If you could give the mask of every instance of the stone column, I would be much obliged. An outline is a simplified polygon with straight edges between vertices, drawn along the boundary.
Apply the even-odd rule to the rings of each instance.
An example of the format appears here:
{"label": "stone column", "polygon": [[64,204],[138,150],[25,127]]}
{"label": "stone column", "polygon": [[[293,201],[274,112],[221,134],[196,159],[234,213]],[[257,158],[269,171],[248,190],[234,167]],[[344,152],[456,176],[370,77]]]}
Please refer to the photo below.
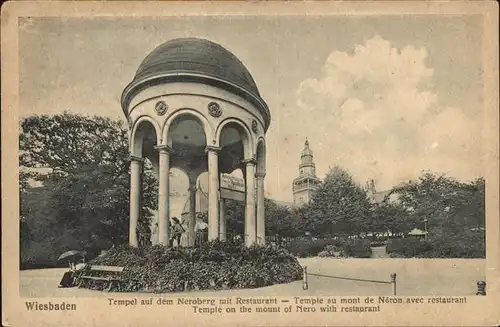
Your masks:
{"label": "stone column", "polygon": [[138,247],[137,228],[137,224],[140,216],[141,196],[141,179],[143,159],[139,157],[130,156],[130,167],[131,171],[130,180],[130,210],[129,233],[129,245],[134,247]]}
{"label": "stone column", "polygon": [[158,232],[159,244],[165,245],[165,246],[169,244],[170,232],[170,223],[169,182],[170,160],[170,154],[172,150],[169,146],[165,145],[155,147],[159,152],[159,178],[158,201]]}
{"label": "stone column", "polygon": [[209,185],[208,200],[208,240],[210,241],[218,238],[219,230],[218,224],[219,216],[219,202],[218,204],[219,196],[219,182],[218,159],[218,152],[220,148],[211,146],[207,146],[206,151],[208,154],[208,181]]}
{"label": "stone column", "polygon": [[264,200],[265,202],[264,195],[264,181],[265,173],[256,173],[257,195],[257,242],[260,244],[265,244],[265,209]]}
{"label": "stone column", "polygon": [[225,215],[226,211],[226,203],[225,199],[221,198],[219,202],[220,207],[219,208],[219,237],[221,241],[226,241],[226,219]]}
{"label": "stone column", "polygon": [[196,193],[197,189],[196,186],[196,182],[190,182],[190,186],[188,190],[189,192],[189,211],[188,234],[188,246],[194,246],[195,244],[196,234],[195,230],[196,218]]}
{"label": "stone column", "polygon": [[256,242],[256,228],[255,205],[255,170],[256,162],[254,159],[244,160],[246,167],[246,195],[245,218],[245,243],[248,247]]}

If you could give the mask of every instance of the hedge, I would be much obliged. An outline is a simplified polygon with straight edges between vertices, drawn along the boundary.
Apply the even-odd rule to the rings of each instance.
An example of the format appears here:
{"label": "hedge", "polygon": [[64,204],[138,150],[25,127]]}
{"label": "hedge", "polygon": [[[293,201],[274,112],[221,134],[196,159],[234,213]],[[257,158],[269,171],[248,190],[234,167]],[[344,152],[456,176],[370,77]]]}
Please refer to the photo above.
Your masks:
{"label": "hedge", "polygon": [[349,257],[364,258],[370,258],[372,254],[371,247],[371,242],[367,239],[351,239],[346,242],[345,242],[343,247],[345,252]]}
{"label": "hedge", "polygon": [[386,250],[388,254],[398,254],[396,255],[391,255],[391,257],[406,257],[410,258],[429,255],[432,249],[432,245],[427,241],[422,239],[412,238],[391,239],[388,241]]}
{"label": "hedge", "polygon": [[485,240],[484,233],[462,233],[453,235],[442,235],[438,238],[420,239],[415,238],[393,239],[389,240],[387,247],[387,253],[394,258],[485,258]]}
{"label": "hedge", "polygon": [[291,253],[299,257],[326,256],[333,256],[335,252],[341,252],[341,255],[345,257],[370,258],[371,256],[371,250],[370,241],[366,239],[351,239],[339,238],[335,239],[302,239],[292,240],[287,246],[287,250]]}
{"label": "hedge", "polygon": [[286,243],[286,248],[289,252],[298,257],[309,257],[316,256],[328,245],[340,246],[340,242],[336,240],[332,239],[324,240],[326,239],[319,239],[304,238],[300,239],[296,239],[292,240],[287,244]]}
{"label": "hedge", "polygon": [[[176,292],[190,290],[253,288],[295,281],[302,277],[302,269],[296,258],[284,249],[278,249],[267,246],[258,246],[246,247],[242,244],[235,244],[228,242],[212,241],[193,248],[169,248],[159,245],[135,248],[125,247],[113,248],[103,255],[91,260],[89,264],[126,267],[121,276],[128,281],[121,285],[124,291],[164,292]],[[104,289],[107,285],[94,285],[84,285],[89,288]]]}
{"label": "hedge", "polygon": [[428,255],[428,257],[435,258],[485,258],[485,232],[477,232],[475,233],[464,233],[452,235],[448,235],[445,237],[430,240],[432,247],[432,251]]}

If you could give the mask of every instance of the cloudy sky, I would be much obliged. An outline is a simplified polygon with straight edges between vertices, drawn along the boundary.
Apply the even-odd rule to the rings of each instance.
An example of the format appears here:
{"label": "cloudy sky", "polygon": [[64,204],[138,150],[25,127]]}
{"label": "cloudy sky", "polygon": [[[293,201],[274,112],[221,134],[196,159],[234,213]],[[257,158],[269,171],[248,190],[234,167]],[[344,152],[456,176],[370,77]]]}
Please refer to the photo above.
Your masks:
{"label": "cloudy sky", "polygon": [[[301,150],[307,136],[314,154],[318,176],[322,178],[330,166],[337,165],[347,168],[360,183],[374,178],[380,191],[401,182],[415,178],[425,169],[466,180],[482,175],[481,154],[481,132],[483,116],[481,48],[481,16],[337,16],[255,17],[115,18],[84,19],[80,18],[29,18],[20,21],[20,109],[22,117],[33,114],[53,114],[66,110],[77,113],[124,119],[119,101],[122,90],[131,80],[142,59],[158,45],[172,38],[190,36],[206,38],[218,43],[236,55],[249,69],[271,111],[272,121],[267,135],[268,165],[265,185],[268,196],[281,200],[292,200],[292,180],[297,176]],[[185,186],[180,183],[178,192],[184,192]]]}

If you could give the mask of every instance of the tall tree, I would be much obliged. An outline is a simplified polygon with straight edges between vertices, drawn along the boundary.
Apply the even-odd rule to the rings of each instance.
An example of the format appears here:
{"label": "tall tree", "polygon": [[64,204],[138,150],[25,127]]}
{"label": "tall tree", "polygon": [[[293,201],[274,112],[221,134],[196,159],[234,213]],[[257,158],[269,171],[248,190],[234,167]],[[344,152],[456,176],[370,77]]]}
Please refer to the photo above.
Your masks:
{"label": "tall tree", "polygon": [[478,229],[484,227],[485,218],[484,209],[484,179],[480,178],[468,183],[458,181],[444,175],[437,175],[426,171],[417,181],[411,181],[393,191],[397,196],[399,201],[409,212],[412,220],[421,228],[424,224],[424,220],[428,222],[429,229],[431,229],[430,236],[432,236],[432,230],[441,229],[448,233],[458,233],[465,230]]}
{"label": "tall tree", "polygon": [[[21,226],[25,235],[29,230],[36,242],[50,242],[57,252],[73,248],[86,249],[90,252],[108,247],[112,244],[126,243],[128,235],[129,185],[128,132],[121,122],[101,117],[90,117],[64,113],[53,116],[31,116],[21,121],[20,146],[20,190],[26,189],[27,179],[36,179],[44,183],[42,188],[49,198],[42,201],[40,197],[35,197],[27,202],[27,195],[21,191],[21,214],[25,217]],[[142,212],[140,224],[149,227],[151,212],[156,206],[156,181],[150,166],[146,166],[143,181],[143,191]],[[45,233],[33,233],[34,226],[39,226],[40,221],[50,222],[43,226]],[[51,214],[43,215],[36,208],[42,208]],[[28,177],[25,172],[28,168],[31,173]]]}
{"label": "tall tree", "polygon": [[272,200],[268,199],[265,199],[265,213],[266,235],[278,235],[283,237],[292,236],[295,234],[297,223],[297,217],[290,208],[278,204]]}
{"label": "tall tree", "polygon": [[92,117],[77,115],[65,112],[65,113],[52,116],[44,115],[27,117],[21,122],[20,145],[20,167],[43,168],[50,170],[51,174],[39,174],[39,177],[48,177],[55,178],[80,172],[82,169],[102,167],[107,168],[117,176],[119,176],[128,171],[128,150],[127,141],[128,133],[122,122],[96,116]]}
{"label": "tall tree", "polygon": [[307,228],[312,232],[318,235],[359,235],[367,231],[371,220],[371,205],[363,188],[353,180],[352,176],[345,170],[339,167],[334,167],[328,173],[324,181],[313,194],[311,203],[308,208],[307,220],[308,224]]}
{"label": "tall tree", "polygon": [[[266,224],[265,234],[273,236],[278,235],[283,237],[295,235],[297,231],[297,217],[290,208],[278,204],[272,200],[266,198],[264,203],[265,209],[265,226]],[[244,228],[245,206],[243,202],[228,200],[227,201],[226,215],[227,223],[226,227],[229,234],[238,235],[244,235]]]}
{"label": "tall tree", "polygon": [[374,217],[371,228],[372,232],[385,232],[389,231],[392,235],[405,235],[416,225],[410,214],[399,202],[384,201],[374,207]]}

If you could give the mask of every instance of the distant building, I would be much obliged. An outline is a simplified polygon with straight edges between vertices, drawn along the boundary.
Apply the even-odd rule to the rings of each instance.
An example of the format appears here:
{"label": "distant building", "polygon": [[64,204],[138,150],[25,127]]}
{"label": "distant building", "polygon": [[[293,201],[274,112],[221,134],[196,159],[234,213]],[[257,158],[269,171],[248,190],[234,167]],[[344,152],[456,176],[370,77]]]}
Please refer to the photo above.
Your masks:
{"label": "distant building", "polygon": [[312,194],[318,187],[321,181],[316,175],[315,166],[313,159],[313,153],[309,146],[308,140],[306,139],[304,148],[301,154],[301,162],[299,166],[299,176],[293,180],[293,201],[295,206],[301,206],[299,205],[310,203]]}
{"label": "distant building", "polygon": [[393,202],[398,200],[398,195],[392,191],[404,185],[402,182],[391,189],[390,190],[378,191],[377,192],[375,182],[372,178],[371,180],[366,182],[365,190],[366,190],[368,198],[372,204],[380,204],[385,201]]}
{"label": "distant building", "polygon": [[371,203],[375,204],[379,204],[383,202],[390,194],[391,190],[381,191],[377,191],[375,186],[375,182],[372,178],[371,180],[366,182],[366,184],[365,188],[367,192],[368,199],[369,199]]}

